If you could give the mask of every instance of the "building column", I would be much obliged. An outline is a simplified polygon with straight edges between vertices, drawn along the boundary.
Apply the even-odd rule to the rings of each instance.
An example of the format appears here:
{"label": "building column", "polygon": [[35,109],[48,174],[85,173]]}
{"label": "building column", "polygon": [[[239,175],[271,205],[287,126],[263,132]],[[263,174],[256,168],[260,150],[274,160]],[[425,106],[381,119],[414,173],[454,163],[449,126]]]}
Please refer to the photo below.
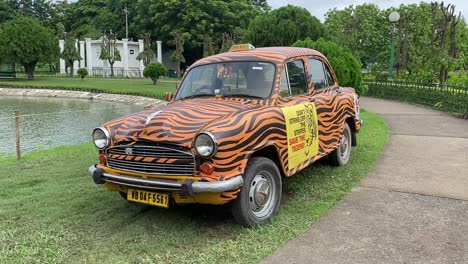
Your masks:
{"label": "building column", "polygon": [[91,42],[91,38],[85,38],[86,48],[86,63],[89,75],[91,76],[93,75],[92,68],[93,70],[92,64],[93,66],[92,55]]}
{"label": "building column", "polygon": [[[73,62],[73,63],[74,72],[72,74],[73,76],[78,69],[79,67],[79,60],[77,60]],[[78,52],[78,41],[79,40],[75,39],[75,48]]]}
{"label": "building column", "polygon": [[[65,63],[64,59],[60,58],[60,73],[65,73]],[[62,53],[64,49],[64,40],[60,39],[59,42],[60,53]]]}
{"label": "building column", "polygon": [[129,54],[128,49],[128,39],[124,39],[126,38],[122,39],[122,62],[124,70],[124,76],[130,77],[129,71],[128,58]]}
{"label": "building column", "polygon": [[80,63],[80,68],[82,68],[86,67],[85,62],[85,41],[79,41],[80,47],[79,52],[80,50],[80,58],[81,56]]}
{"label": "building column", "polygon": [[162,41],[157,41],[157,61],[162,64]]}
{"label": "building column", "polygon": [[[138,41],[139,45],[139,51],[138,55],[139,54],[144,51],[144,44],[143,40],[139,39]],[[141,77],[143,75],[144,65],[143,60],[140,60],[139,63],[139,67]]]}

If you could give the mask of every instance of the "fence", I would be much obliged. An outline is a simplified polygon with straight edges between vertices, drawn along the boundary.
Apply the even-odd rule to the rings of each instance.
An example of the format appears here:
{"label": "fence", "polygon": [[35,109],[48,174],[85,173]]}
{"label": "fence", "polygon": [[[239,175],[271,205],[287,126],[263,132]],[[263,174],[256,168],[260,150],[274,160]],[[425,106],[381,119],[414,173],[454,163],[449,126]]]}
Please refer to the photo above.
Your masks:
{"label": "fence", "polygon": [[400,100],[412,102],[430,106],[450,111],[464,114],[468,114],[468,87],[453,85],[442,85],[434,83],[413,82],[399,81],[374,80],[363,82],[369,86],[366,95],[384,98]]}
{"label": "fence", "polygon": [[[113,77],[110,76],[110,69],[105,69],[97,68],[87,72],[90,74],[85,78],[117,78],[115,79],[122,78],[143,78],[143,72],[139,70],[133,69],[129,70],[125,70],[121,68],[115,68]],[[68,73],[62,73],[59,71],[36,70],[34,74],[35,77],[47,77],[68,78],[70,77]],[[15,72],[8,72],[8,74],[16,77],[17,78],[27,78],[27,74],[22,70],[18,70]],[[161,79],[176,79],[176,72],[170,69],[165,76],[161,76]],[[78,78],[77,70],[79,69],[74,69],[73,77]]]}

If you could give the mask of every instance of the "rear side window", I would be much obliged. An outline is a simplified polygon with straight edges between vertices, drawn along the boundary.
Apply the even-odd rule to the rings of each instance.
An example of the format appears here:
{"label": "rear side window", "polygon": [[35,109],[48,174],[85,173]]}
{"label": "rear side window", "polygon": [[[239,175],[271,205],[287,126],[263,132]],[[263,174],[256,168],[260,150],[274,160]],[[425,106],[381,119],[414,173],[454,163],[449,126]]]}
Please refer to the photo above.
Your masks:
{"label": "rear side window", "polygon": [[325,76],[328,82],[328,86],[331,86],[335,84],[335,82],[329,69],[327,65],[326,64],[322,64],[324,65]]}
{"label": "rear side window", "polygon": [[321,88],[328,87],[329,85],[329,81],[325,75],[324,68],[322,61],[315,59],[309,59],[309,67],[310,71],[309,73],[311,76],[315,89],[319,89]]}
{"label": "rear side window", "polygon": [[302,60],[295,60],[297,61],[292,61],[287,63],[287,71],[289,78],[290,89],[291,91],[292,96],[297,95],[304,94],[308,92],[304,64]]}

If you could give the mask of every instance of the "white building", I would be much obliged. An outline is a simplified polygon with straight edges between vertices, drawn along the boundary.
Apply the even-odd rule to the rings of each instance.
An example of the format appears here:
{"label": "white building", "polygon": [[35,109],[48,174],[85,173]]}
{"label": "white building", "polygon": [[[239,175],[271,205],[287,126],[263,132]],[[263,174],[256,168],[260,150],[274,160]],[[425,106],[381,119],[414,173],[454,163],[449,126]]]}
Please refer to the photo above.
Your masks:
{"label": "white building", "polygon": [[[124,39],[116,41],[116,48],[120,51],[121,60],[114,63],[114,76],[141,77],[144,69],[143,60],[140,61],[136,58],[140,52],[144,51],[144,45],[143,40],[133,41],[128,41],[128,39]],[[81,60],[74,63],[74,69],[75,73],[78,68],[87,68],[89,75],[100,76],[110,76],[110,66],[107,60],[103,60],[99,59],[101,50],[102,40],[92,40],[89,38],[85,38],[85,41],[76,41],[75,47],[79,50]],[[162,51],[162,42],[157,40],[157,52],[155,61],[162,63],[163,56]],[[60,58],[60,72],[65,74],[65,61]],[[59,40],[60,51],[62,52],[64,48],[64,40]]]}

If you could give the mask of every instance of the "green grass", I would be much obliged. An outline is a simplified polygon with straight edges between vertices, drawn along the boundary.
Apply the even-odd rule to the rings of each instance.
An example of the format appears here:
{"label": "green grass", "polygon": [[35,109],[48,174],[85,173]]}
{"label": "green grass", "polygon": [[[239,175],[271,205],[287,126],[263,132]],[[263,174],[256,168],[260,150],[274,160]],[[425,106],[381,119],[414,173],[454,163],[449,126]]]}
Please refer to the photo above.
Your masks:
{"label": "green grass", "polygon": [[31,154],[18,162],[12,159],[0,159],[0,263],[218,263],[256,263],[289,240],[304,232],[320,217],[366,176],[381,152],[388,138],[387,125],[374,114],[363,112],[364,126],[358,137],[358,146],[354,148],[350,165],[338,168],[329,166],[321,162],[283,182],[288,198],[271,224],[252,229],[243,228],[237,225],[224,207],[192,205],[188,206],[173,206],[170,210],[130,204],[122,199],[117,193],[108,191],[104,187],[95,185],[87,174],[87,167],[96,161],[97,151],[89,144],[59,148]]}
{"label": "green grass", "polygon": [[174,92],[176,88],[176,82],[173,80],[159,80],[157,85],[155,85],[148,79],[121,79],[99,78],[86,78],[82,80],[78,78],[56,78],[38,77],[33,80],[22,79],[16,80],[0,80],[0,87],[29,88],[61,89],[65,89],[83,91],[104,92],[108,93],[140,95],[150,97],[163,98],[166,92]]}

